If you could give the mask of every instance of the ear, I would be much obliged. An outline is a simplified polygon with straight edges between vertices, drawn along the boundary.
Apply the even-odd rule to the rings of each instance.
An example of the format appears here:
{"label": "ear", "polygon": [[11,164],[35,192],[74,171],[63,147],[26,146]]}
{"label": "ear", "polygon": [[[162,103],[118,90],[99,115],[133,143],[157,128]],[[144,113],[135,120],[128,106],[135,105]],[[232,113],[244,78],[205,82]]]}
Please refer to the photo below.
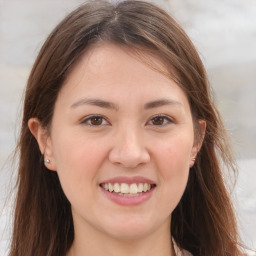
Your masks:
{"label": "ear", "polygon": [[193,147],[192,148],[191,152],[190,169],[193,166],[196,160],[197,155],[200,150],[201,147],[204,139],[206,128],[206,121],[204,120],[199,120],[198,123],[197,128],[198,130]]}
{"label": "ear", "polygon": [[[30,131],[37,141],[41,154],[44,155],[44,159],[46,167],[51,170],[54,171],[56,171],[56,166],[53,152],[53,148],[51,138],[49,135],[48,130],[41,125],[40,121],[36,118],[30,118],[28,122],[28,127]],[[50,161],[45,161],[48,160]]]}

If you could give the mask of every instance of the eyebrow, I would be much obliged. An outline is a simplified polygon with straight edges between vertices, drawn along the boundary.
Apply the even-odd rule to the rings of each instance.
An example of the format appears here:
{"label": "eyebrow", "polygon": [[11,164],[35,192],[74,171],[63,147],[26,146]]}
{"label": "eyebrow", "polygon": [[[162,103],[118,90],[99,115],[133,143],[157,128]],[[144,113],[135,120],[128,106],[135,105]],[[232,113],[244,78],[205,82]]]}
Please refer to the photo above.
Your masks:
{"label": "eyebrow", "polygon": [[75,108],[82,105],[92,105],[97,106],[103,108],[112,109],[117,111],[119,109],[117,105],[113,103],[98,99],[90,99],[85,98],[81,99],[71,105],[71,108]]}
{"label": "eyebrow", "polygon": [[167,105],[171,105],[184,106],[179,101],[167,99],[161,99],[159,100],[153,101],[145,104],[144,109],[150,109],[159,107]]}
{"label": "eyebrow", "polygon": [[[92,105],[97,106],[103,108],[112,109],[118,111],[119,108],[117,104],[99,99],[92,99],[84,98],[77,101],[71,105],[71,108],[75,108],[82,105]],[[161,99],[153,101],[147,103],[144,105],[144,109],[150,109],[159,107],[167,105],[171,105],[184,106],[179,101],[167,99]]]}

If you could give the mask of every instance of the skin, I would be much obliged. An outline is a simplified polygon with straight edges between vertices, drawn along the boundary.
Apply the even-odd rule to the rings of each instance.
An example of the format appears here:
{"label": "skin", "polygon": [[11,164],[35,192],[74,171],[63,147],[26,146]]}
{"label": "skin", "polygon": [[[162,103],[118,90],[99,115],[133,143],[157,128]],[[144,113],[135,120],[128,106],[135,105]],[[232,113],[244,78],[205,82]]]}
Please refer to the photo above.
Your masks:
{"label": "skin", "polygon": [[[75,238],[70,255],[160,255],[174,255],[170,241],[171,237],[170,230],[171,214],[179,202],[187,184],[189,169],[193,164],[200,145],[195,141],[192,116],[186,95],[176,83],[151,68],[135,57],[131,51],[109,43],[93,46],[81,59],[69,75],[57,98],[50,130],[43,129],[36,118],[31,118],[28,124],[31,131],[37,140],[41,151],[45,158],[50,160],[47,168],[58,173],[64,192],[71,203],[75,232]],[[138,175],[153,180],[156,186],[150,199],[138,205],[124,206],[115,203],[108,199],[98,185],[103,181],[118,176],[134,177]],[[158,58],[144,53],[146,57],[164,69],[164,66]],[[91,99],[103,100],[112,104],[99,104]],[[200,121],[201,131],[204,132],[206,122]],[[101,115],[96,121],[88,118],[92,115]],[[160,104],[148,104],[159,100]],[[158,119],[156,115],[163,115]]]}

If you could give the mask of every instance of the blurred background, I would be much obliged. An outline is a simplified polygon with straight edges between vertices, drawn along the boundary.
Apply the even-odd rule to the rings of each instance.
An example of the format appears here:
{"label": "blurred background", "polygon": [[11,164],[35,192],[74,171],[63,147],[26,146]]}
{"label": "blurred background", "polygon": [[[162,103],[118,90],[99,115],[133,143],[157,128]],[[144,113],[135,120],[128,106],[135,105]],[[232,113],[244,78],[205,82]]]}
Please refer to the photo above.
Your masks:
{"label": "blurred background", "polygon": [[[256,0],[177,0],[163,1],[154,1],[169,11],[184,28],[196,46],[206,67],[212,87],[214,91],[215,99],[230,134],[239,168],[238,180],[233,193],[234,201],[238,216],[239,226],[244,243],[252,248],[256,248],[256,113]],[[12,207],[11,200],[5,200],[10,191],[11,174],[15,171],[15,167],[8,158],[14,149],[18,134],[21,117],[23,93],[31,67],[40,48],[46,37],[60,20],[71,10],[83,2],[78,0],[0,0],[0,256],[6,256],[9,243]]]}

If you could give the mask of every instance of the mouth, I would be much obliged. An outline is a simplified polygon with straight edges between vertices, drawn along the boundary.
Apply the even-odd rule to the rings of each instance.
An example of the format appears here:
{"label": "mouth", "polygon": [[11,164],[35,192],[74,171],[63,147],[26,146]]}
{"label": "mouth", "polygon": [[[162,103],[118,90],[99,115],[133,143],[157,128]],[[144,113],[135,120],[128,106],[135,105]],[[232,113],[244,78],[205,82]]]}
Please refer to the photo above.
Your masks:
{"label": "mouth", "polygon": [[119,176],[100,182],[99,186],[104,195],[111,201],[122,206],[133,206],[140,205],[144,203],[149,200],[154,194],[156,186],[157,186],[155,182],[145,177],[139,176],[128,177],[126,176]]}
{"label": "mouth", "polygon": [[119,183],[117,182],[113,183],[107,182],[109,183],[101,183],[100,186],[101,187],[108,192],[115,194],[119,196],[128,197],[133,197],[140,196],[151,191],[152,190],[156,187],[156,184],[146,183],[147,182],[143,183]]}

